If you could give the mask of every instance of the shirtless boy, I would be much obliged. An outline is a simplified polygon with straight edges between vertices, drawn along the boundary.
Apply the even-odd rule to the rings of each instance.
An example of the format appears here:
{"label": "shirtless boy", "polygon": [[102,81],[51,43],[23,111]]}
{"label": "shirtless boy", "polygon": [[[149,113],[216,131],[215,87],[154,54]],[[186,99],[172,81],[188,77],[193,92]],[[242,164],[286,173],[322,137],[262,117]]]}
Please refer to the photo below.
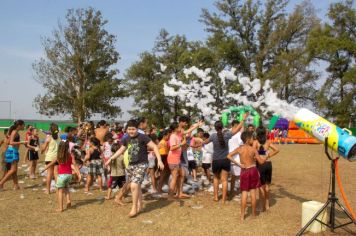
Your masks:
{"label": "shirtless boy", "polygon": [[[241,138],[244,144],[228,154],[227,158],[237,165],[241,165],[240,188],[242,193],[241,206],[241,220],[243,221],[245,217],[245,212],[248,192],[250,192],[251,197],[252,213],[253,216],[256,216],[256,190],[261,186],[260,181],[260,176],[258,170],[256,166],[256,161],[262,165],[267,159],[261,158],[255,148],[253,148],[253,133],[246,131],[241,134]],[[240,160],[241,164],[234,160],[233,155],[240,154]]]}

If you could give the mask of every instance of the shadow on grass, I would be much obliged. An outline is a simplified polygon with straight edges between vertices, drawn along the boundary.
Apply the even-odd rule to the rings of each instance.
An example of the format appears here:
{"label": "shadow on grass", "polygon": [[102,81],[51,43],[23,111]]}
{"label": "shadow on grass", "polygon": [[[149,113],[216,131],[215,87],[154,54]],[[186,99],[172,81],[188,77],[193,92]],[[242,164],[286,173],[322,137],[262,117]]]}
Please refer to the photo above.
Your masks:
{"label": "shadow on grass", "polygon": [[310,201],[311,200],[294,194],[285,189],[284,187],[280,185],[276,185],[277,189],[274,190],[270,192],[270,206],[272,206],[276,204],[277,203],[277,199],[283,198],[287,198],[298,201],[298,202],[302,203],[308,201]]}
{"label": "shadow on grass", "polygon": [[145,204],[144,211],[142,212],[143,214],[148,213],[155,210],[160,209],[161,209],[168,206],[173,203],[174,203],[174,201],[165,199],[158,199],[153,201],[152,201]]}
{"label": "shadow on grass", "polygon": [[83,200],[76,200],[75,203],[75,205],[71,207],[73,208],[83,207],[81,206],[83,206],[97,203],[102,204],[105,202],[105,199],[87,199]]}

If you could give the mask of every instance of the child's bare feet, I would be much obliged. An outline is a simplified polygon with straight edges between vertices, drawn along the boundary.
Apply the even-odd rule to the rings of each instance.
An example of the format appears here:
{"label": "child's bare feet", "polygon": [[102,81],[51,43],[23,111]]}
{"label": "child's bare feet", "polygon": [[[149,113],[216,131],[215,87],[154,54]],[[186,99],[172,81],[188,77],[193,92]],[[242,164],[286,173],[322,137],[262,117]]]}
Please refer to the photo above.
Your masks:
{"label": "child's bare feet", "polygon": [[106,195],[105,200],[110,200],[112,198],[107,196]]}
{"label": "child's bare feet", "polygon": [[139,212],[136,210],[136,211],[133,209],[132,209],[128,216],[130,217],[128,218],[133,218],[137,216]]}
{"label": "child's bare feet", "polygon": [[20,190],[20,189],[19,185],[14,185],[13,190]]}
{"label": "child's bare feet", "polygon": [[59,212],[63,212],[63,209],[56,209],[56,212],[61,213]]}
{"label": "child's bare feet", "polygon": [[182,193],[177,197],[180,199],[185,199],[190,198],[190,196],[186,194]]}
{"label": "child's bare feet", "polygon": [[66,206],[67,208],[68,209],[72,207],[71,202],[67,202]]}
{"label": "child's bare feet", "polygon": [[126,204],[120,200],[115,200],[114,203],[116,206],[125,206]]}

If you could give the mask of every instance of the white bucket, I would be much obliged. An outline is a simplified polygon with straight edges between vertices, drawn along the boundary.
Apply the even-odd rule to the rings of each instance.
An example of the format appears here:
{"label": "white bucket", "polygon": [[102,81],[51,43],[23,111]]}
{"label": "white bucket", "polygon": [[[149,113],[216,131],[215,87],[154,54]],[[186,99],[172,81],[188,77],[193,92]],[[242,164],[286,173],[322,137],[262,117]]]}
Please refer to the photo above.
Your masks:
{"label": "white bucket", "polygon": [[[309,202],[304,202],[302,205],[302,227],[304,227],[318,211],[322,208],[324,204],[316,201],[307,201]],[[315,220],[307,229],[306,231],[309,231],[313,233],[318,233],[322,232],[326,230],[326,226]],[[319,216],[317,219],[326,224],[328,219],[327,214],[326,208]]]}

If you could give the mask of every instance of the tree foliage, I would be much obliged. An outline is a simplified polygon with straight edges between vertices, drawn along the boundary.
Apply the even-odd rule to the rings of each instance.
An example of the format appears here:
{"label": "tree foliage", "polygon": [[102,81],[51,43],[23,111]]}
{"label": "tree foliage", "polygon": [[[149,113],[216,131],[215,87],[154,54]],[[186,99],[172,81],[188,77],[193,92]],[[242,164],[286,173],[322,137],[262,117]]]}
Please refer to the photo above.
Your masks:
{"label": "tree foliage", "polygon": [[351,121],[356,119],[356,40],[356,12],[352,0],[331,4],[328,13],[330,23],[325,23],[319,27],[312,31],[308,43],[311,57],[327,62],[328,64],[327,70],[328,74],[326,80],[318,94],[318,101],[320,106],[329,118],[335,118],[335,121],[341,126],[347,127]]}
{"label": "tree foliage", "polygon": [[267,0],[263,6],[259,1],[248,0],[244,1],[234,0],[220,0],[215,3],[218,12],[213,12],[203,9],[201,20],[206,25],[206,31],[210,34],[206,45],[213,50],[223,67],[233,67],[243,74],[252,78],[257,78],[263,81],[270,79],[274,88],[279,94],[281,98],[291,102],[304,102],[307,100],[313,100],[315,92],[313,85],[318,76],[310,67],[310,61],[305,44],[309,33],[318,22],[315,16],[313,8],[309,3],[305,2],[296,6],[290,14],[285,13],[285,8],[288,1],[282,0]]}
{"label": "tree foliage", "polygon": [[33,67],[36,73],[36,80],[43,86],[46,91],[45,95],[38,95],[35,99],[34,104],[40,113],[49,116],[61,114],[70,114],[74,120],[82,121],[96,113],[100,113],[105,117],[113,117],[119,115],[121,111],[120,107],[113,105],[115,101],[124,95],[123,91],[120,87],[120,80],[115,78],[118,72],[113,66],[117,63],[120,54],[115,50],[116,37],[105,30],[106,20],[104,20],[100,11],[97,11],[92,8],[85,9],[69,10],[66,16],[66,22],[64,25],[59,23],[58,28],[53,31],[52,37],[43,38],[43,45],[45,53],[44,57],[34,63]]}

